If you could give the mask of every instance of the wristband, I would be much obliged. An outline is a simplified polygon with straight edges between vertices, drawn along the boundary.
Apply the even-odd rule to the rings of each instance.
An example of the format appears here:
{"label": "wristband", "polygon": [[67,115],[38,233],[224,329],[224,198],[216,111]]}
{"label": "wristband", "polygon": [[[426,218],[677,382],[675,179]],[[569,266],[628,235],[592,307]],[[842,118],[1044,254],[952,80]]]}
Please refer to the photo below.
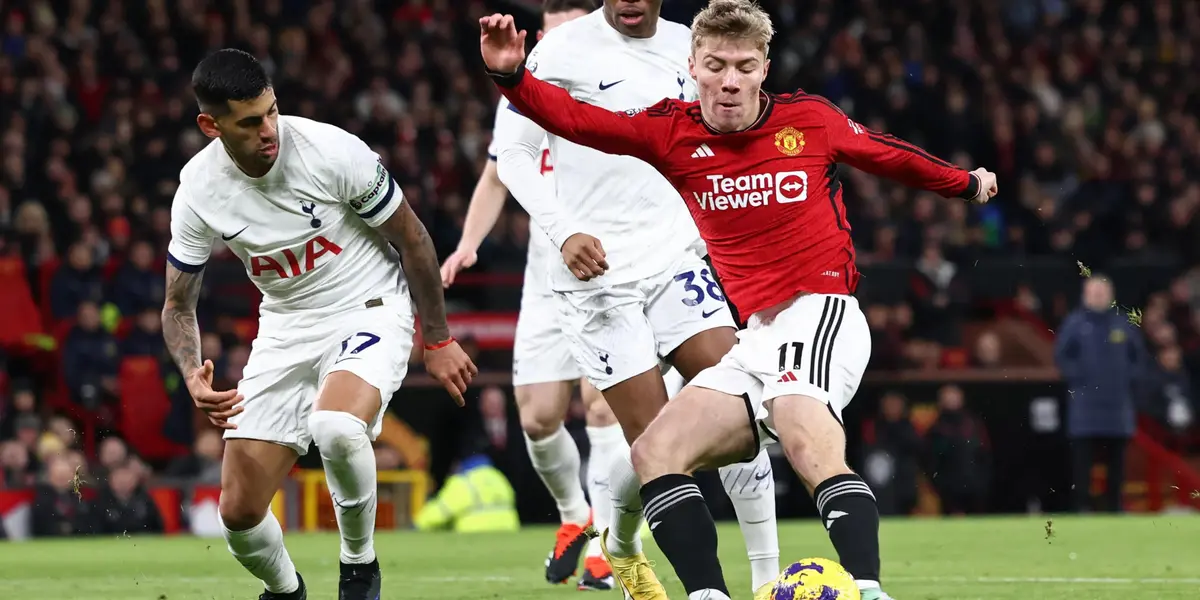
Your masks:
{"label": "wristband", "polygon": [[452,336],[444,341],[434,344],[426,344],[423,348],[428,351],[433,351],[441,349],[450,345],[451,344],[456,342],[456,339]]}

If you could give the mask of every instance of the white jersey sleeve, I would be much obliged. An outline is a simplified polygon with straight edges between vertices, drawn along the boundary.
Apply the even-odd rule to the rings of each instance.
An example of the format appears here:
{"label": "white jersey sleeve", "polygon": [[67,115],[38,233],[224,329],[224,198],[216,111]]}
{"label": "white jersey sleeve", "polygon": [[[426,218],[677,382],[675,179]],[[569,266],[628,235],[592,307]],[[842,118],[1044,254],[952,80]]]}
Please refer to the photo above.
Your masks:
{"label": "white jersey sleeve", "polygon": [[345,163],[341,169],[339,197],[345,199],[360,218],[372,227],[378,227],[392,216],[403,201],[403,194],[397,187],[390,174],[380,161],[380,156],[356,136],[347,133],[348,141],[345,151]]}
{"label": "white jersey sleeve", "polygon": [[556,249],[560,249],[567,238],[582,231],[581,227],[555,198],[553,186],[541,172],[541,155],[546,133],[542,128],[518,112],[510,103],[497,117],[494,136],[497,153],[497,173],[501,180],[530,216],[535,225],[547,234]]}
{"label": "white jersey sleeve", "polygon": [[192,198],[185,185],[181,183],[175,194],[172,205],[170,226],[171,234],[167,258],[170,264],[182,272],[193,273],[201,271],[210,257],[213,245],[217,236],[191,206]]}

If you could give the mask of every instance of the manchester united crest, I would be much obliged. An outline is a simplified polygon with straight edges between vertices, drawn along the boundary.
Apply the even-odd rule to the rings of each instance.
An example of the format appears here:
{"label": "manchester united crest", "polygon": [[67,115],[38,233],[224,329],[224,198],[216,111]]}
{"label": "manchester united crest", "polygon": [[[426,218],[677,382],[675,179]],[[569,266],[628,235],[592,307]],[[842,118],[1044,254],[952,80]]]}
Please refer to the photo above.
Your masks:
{"label": "manchester united crest", "polygon": [[783,154],[789,156],[794,156],[802,152],[806,144],[803,132],[789,126],[783,128],[775,134],[775,147]]}

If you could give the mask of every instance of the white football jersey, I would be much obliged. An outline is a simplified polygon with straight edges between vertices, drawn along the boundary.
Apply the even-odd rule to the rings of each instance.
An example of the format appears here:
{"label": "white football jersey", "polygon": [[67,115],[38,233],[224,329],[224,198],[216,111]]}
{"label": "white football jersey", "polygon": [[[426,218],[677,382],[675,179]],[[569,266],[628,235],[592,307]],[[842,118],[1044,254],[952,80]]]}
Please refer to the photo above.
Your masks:
{"label": "white football jersey", "polygon": [[217,139],[199,152],[184,166],[173,203],[168,261],[185,273],[202,270],[218,237],[241,259],[251,280],[264,295],[260,310],[260,331],[274,331],[312,323],[377,298],[390,300],[407,311],[412,307],[397,251],[374,228],[388,219],[402,203],[404,197],[375,152],[356,136],[334,126],[294,116],[278,117],[279,148],[276,162],[265,176],[253,179],[240,170]]}
{"label": "white football jersey", "polygon": [[[495,115],[492,138],[488,151],[490,160],[497,160],[502,149],[520,141],[521,132],[529,126],[538,127],[515,110],[506,98],[501,96]],[[530,229],[527,256],[526,276],[543,277],[544,281],[535,282],[536,285],[545,286],[555,261],[562,263],[561,254],[542,228],[533,223]],[[531,177],[535,173],[542,178],[548,190],[553,190],[553,164],[551,159],[547,140],[543,136],[531,164],[527,161],[523,167]]]}
{"label": "white football jersey", "polygon": [[[633,157],[610,155],[547,134],[550,154],[554,157],[554,197],[538,206],[525,206],[536,223],[546,231],[557,249],[573,233],[584,232],[599,239],[606,251],[610,270],[603,276],[584,283],[574,277],[560,259],[552,272],[554,290],[562,291],[602,287],[640,280],[666,270],[687,249],[703,252],[704,247],[694,223],[674,187],[651,166]],[[547,33],[527,58],[528,73],[567,90],[575,99],[616,111],[643,108],[668,97],[695,100],[698,92],[686,66],[692,41],[688,27],[660,19],[654,37],[642,39],[624,37],[607,23],[600,9],[586,16],[562,24]],[[517,196],[524,206],[528,199]]]}

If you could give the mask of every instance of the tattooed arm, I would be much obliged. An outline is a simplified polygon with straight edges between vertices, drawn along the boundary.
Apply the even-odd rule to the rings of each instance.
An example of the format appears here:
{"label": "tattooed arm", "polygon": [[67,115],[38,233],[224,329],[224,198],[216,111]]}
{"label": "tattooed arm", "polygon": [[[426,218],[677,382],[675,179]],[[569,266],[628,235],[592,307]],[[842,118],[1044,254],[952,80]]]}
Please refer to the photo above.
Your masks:
{"label": "tattooed arm", "polygon": [[400,251],[400,259],[420,321],[425,348],[424,356],[427,372],[441,383],[460,406],[465,405],[462,397],[477,369],[470,359],[451,336],[447,322],[442,283],[435,247],[427,231],[408,203],[376,153],[356,137],[347,134],[346,162],[338,180],[347,203],[365,223],[378,231]]}
{"label": "tattooed arm", "polygon": [[446,317],[443,289],[435,247],[426,229],[407,202],[402,202],[392,215],[377,228],[400,252],[401,260],[420,319],[423,338],[426,344],[434,345],[451,338]]}
{"label": "tattooed arm", "polygon": [[463,395],[478,369],[451,336],[447,322],[441,278],[435,247],[426,229],[407,202],[403,202],[377,229],[400,251],[401,261],[420,320],[425,348],[425,360],[427,371],[442,384],[460,406],[464,405]]}
{"label": "tattooed arm", "polygon": [[185,376],[201,367],[200,336],[196,311],[202,282],[203,270],[192,273],[184,272],[172,265],[168,264],[166,274],[166,285],[165,302],[162,314],[162,330],[166,346],[179,369]]}
{"label": "tattooed arm", "polygon": [[200,334],[197,317],[197,305],[202,284],[203,270],[187,273],[168,263],[166,275],[166,289],[162,320],[163,336],[168,350],[183,375],[187,387],[197,407],[206,413],[213,424],[224,429],[236,429],[236,425],[228,423],[228,419],[242,412],[244,407],[236,406],[242,399],[236,390],[217,392],[212,389],[213,367],[211,360],[202,361],[200,350]]}

